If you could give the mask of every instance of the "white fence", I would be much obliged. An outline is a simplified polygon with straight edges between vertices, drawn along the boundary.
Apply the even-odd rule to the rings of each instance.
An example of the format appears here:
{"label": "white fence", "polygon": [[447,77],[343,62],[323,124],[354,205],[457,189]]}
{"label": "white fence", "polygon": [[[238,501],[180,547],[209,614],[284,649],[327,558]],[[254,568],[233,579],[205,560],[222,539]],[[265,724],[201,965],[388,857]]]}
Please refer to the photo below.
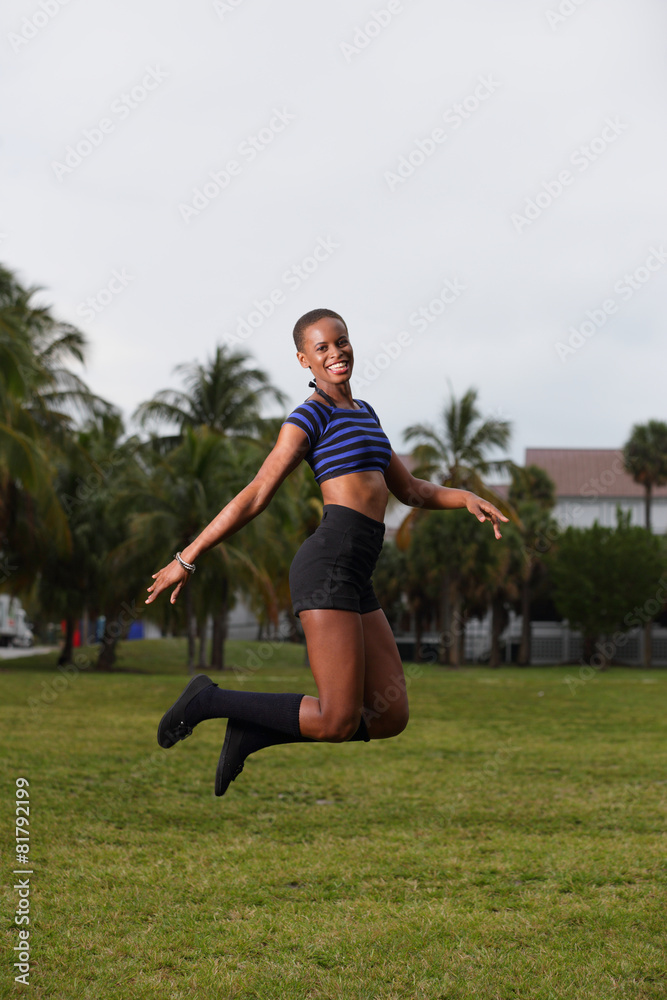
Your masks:
{"label": "white fence", "polygon": [[[549,622],[531,622],[531,662],[535,664],[552,663],[579,663],[583,657],[583,643],[580,633],[570,630],[565,624]],[[635,628],[624,634],[621,641],[614,645],[610,638],[606,640],[612,653],[611,657],[612,663],[631,665],[642,665],[644,655],[644,630]],[[652,664],[656,666],[667,666],[667,629],[653,625],[651,634],[652,644]]]}
{"label": "white fence", "polygon": [[[583,641],[580,633],[569,628],[566,623],[533,621],[531,625],[531,665],[575,664],[583,661]],[[469,663],[483,663],[489,660],[491,640],[490,619],[481,620],[473,619],[466,623],[464,651],[465,661]],[[644,633],[642,629],[633,629],[625,634],[621,643],[613,647],[612,663],[640,666],[643,662]],[[514,617],[501,637],[501,659],[506,662],[516,661],[521,635],[521,617]],[[652,663],[656,666],[667,666],[667,629],[653,625],[652,630]],[[438,650],[440,638],[437,633],[429,633],[422,636],[422,651],[425,656]],[[396,636],[404,659],[412,659],[414,655],[414,636]]]}
{"label": "white fence", "polygon": [[[583,658],[583,642],[579,632],[569,629],[566,623],[533,621],[531,625],[531,663],[536,665],[549,664],[578,664]],[[490,652],[491,625],[489,616],[482,620],[472,618],[465,625],[465,660],[469,663],[483,663],[488,661]],[[228,618],[228,637],[238,639],[257,639],[258,622],[244,601],[239,599]],[[615,649],[612,663],[638,665],[643,664],[643,630],[635,629],[625,634],[625,642]],[[511,613],[510,622],[501,637],[501,657],[506,663],[516,659],[521,636],[521,617]],[[667,629],[652,626],[652,661],[655,666],[667,666]],[[407,660],[414,660],[414,634],[396,635],[402,657]],[[440,638],[437,632],[423,635],[422,643],[424,655],[437,653]]]}

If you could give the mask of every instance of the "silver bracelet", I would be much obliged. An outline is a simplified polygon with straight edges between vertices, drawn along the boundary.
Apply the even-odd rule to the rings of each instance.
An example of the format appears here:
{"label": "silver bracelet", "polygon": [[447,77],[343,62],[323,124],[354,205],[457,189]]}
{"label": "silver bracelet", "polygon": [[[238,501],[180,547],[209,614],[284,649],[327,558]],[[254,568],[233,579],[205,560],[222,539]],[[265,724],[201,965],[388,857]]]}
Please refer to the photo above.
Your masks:
{"label": "silver bracelet", "polygon": [[189,563],[185,562],[181,555],[181,552],[176,552],[174,557],[185,570],[190,573],[194,573],[196,568],[194,563]]}

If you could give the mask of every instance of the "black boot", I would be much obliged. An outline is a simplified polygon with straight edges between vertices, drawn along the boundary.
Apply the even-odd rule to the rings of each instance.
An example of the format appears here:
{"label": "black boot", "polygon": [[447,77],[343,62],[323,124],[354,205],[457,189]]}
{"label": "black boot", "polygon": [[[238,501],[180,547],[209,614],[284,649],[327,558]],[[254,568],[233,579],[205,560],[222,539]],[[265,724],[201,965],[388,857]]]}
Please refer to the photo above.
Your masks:
{"label": "black boot", "polygon": [[158,742],[161,747],[168,748],[191,734],[195,726],[204,720],[218,718],[233,718],[271,728],[295,738],[299,736],[299,710],[303,694],[287,693],[271,693],[239,691],[220,688],[208,676],[201,674],[191,679],[180,696],[162,718],[158,728]]}
{"label": "black boot", "polygon": [[[252,753],[272,745],[301,742],[316,742],[311,738],[301,735],[296,736],[282,733],[267,727],[234,719],[229,719],[223,745],[217,767],[215,781],[215,796],[223,796],[231,782],[236,779],[243,769],[246,758]],[[366,724],[362,717],[359,727],[349,741],[363,741],[368,742],[370,738]]]}

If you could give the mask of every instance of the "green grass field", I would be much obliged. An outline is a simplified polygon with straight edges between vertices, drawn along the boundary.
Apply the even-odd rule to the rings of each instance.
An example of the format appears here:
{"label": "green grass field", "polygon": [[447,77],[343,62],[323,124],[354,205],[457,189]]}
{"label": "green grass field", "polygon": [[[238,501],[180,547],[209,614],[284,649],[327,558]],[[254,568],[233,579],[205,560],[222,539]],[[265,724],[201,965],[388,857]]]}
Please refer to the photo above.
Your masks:
{"label": "green grass field", "polygon": [[[664,672],[613,668],[573,687],[579,668],[410,668],[411,723],[398,739],[368,744],[277,746],[254,755],[224,798],[215,799],[212,782],[226,723],[212,720],[168,752],[157,748],[156,723],[185,683],[182,642],[162,640],[124,645],[118,674],[97,675],[87,670],[68,678],[55,673],[52,656],[0,664],[3,785],[2,821],[4,944],[0,996],[24,995],[52,1000],[166,1000],[228,998],[274,1000],[391,1000],[664,998],[667,994],[665,954],[667,777],[664,732],[667,676]],[[229,662],[241,669],[223,675],[226,686],[313,692],[300,647],[228,643]],[[15,778],[30,781],[31,969],[29,987],[14,984],[15,908]]]}

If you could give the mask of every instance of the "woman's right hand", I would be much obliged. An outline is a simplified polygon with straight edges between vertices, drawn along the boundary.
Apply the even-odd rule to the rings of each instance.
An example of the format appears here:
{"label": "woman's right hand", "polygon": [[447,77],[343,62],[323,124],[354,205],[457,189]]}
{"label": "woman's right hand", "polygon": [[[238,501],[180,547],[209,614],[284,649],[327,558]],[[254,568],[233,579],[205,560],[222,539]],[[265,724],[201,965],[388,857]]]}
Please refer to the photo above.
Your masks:
{"label": "woman's right hand", "polygon": [[176,584],[170,598],[170,603],[174,604],[181,590],[187,582],[191,574],[180,565],[178,561],[175,559],[155,574],[151,575],[154,583],[146,589],[150,595],[144,603],[149,604],[164,590]]}

